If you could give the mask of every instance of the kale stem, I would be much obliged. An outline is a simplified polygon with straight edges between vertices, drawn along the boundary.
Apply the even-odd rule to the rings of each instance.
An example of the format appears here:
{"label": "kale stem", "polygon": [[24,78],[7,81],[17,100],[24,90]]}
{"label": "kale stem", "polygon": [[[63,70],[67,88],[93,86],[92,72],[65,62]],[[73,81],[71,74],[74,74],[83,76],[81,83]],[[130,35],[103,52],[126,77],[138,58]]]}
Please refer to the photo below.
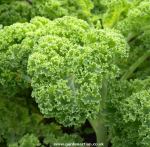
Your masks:
{"label": "kale stem", "polygon": [[98,143],[102,144],[102,147],[108,147],[108,139],[107,130],[104,124],[103,119],[99,117],[98,119],[94,120],[89,120],[90,123],[95,132],[96,136],[97,142]]}
{"label": "kale stem", "polygon": [[[99,114],[97,118],[98,119],[93,120],[89,120],[89,121],[95,132],[97,140],[97,143],[104,144],[100,146],[104,147],[108,147],[108,141],[109,143],[108,137],[108,133],[107,135],[108,131],[107,128],[106,128],[104,120],[104,116],[100,114]],[[106,103],[104,103],[107,97],[107,80],[104,78],[102,83],[101,96],[102,99],[101,104],[102,110],[105,106],[103,105]]]}
{"label": "kale stem", "polygon": [[131,65],[126,73],[122,76],[121,80],[125,80],[129,78],[130,78],[130,77],[135,70],[150,56],[150,51],[149,50],[143,54],[138,60]]}

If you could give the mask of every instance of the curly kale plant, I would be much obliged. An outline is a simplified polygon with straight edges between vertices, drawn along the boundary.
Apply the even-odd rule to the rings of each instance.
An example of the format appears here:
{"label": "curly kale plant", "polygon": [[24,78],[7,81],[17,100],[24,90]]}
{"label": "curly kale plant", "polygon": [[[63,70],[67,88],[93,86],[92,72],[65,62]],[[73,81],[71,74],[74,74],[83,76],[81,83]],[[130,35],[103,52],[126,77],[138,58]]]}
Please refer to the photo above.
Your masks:
{"label": "curly kale plant", "polygon": [[114,31],[108,30],[98,30],[91,28],[83,21],[74,18],[68,17],[64,17],[64,18],[53,21],[52,24],[48,24],[48,28],[46,36],[41,37],[33,49],[33,52],[30,56],[28,62],[28,72],[31,77],[31,84],[33,88],[33,92],[32,95],[36,100],[42,113],[47,117],[54,117],[62,124],[67,126],[80,124],[84,122],[88,118],[95,118],[100,110],[101,96],[101,92],[103,80],[111,79],[117,76],[118,69],[117,64],[117,60],[127,56],[127,45],[122,35]]}
{"label": "curly kale plant", "polygon": [[[102,30],[98,30],[88,25],[85,21],[72,17],[65,17],[51,21],[47,19],[38,17],[31,20],[31,23],[23,23],[25,24],[18,23],[8,27],[4,27],[1,31],[2,42],[1,45],[1,61],[0,59],[1,67],[1,89],[5,92],[6,87],[9,88],[14,88],[13,93],[22,93],[22,89],[24,90],[30,88],[30,82],[33,89],[32,95],[35,99],[43,115],[48,118],[55,117],[57,121],[65,126],[79,125],[85,122],[86,119],[95,119],[99,113],[104,93],[102,91],[105,81],[113,79],[118,76],[119,68],[117,65],[119,60],[127,57],[127,44],[123,36],[118,31],[106,29]],[[28,65],[28,74],[26,70]]]}
{"label": "curly kale plant", "polygon": [[[98,143],[102,143],[104,147],[112,146],[113,147],[150,147],[150,129],[149,125],[150,121],[150,83],[150,65],[149,61],[150,57],[150,0],[100,0],[43,0],[1,1],[0,3],[0,18],[2,26],[0,26],[0,146],[18,147],[29,146],[33,147],[38,146],[53,146],[53,143],[86,142],[86,138],[83,134],[82,128],[90,124],[95,135]],[[84,140],[80,139],[82,135]]]}

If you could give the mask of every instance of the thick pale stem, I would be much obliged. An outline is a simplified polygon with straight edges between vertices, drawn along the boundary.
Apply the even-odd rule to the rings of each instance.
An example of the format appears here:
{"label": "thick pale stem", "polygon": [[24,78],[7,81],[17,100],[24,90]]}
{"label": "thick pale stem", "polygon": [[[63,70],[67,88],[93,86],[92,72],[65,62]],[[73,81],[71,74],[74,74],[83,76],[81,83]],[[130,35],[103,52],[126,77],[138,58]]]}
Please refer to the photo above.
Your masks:
{"label": "thick pale stem", "polygon": [[[104,116],[103,116],[99,114],[99,115],[96,120],[89,120],[89,121],[95,132],[96,133],[97,143],[103,144],[102,147],[108,147],[108,140],[109,142],[108,138],[107,129],[105,125],[104,118]],[[101,92],[102,101],[101,102],[101,108],[103,109],[105,104],[105,102],[104,104],[106,97],[107,99],[107,80],[106,80],[107,78],[103,80]]]}
{"label": "thick pale stem", "polygon": [[127,72],[122,76],[121,80],[125,80],[129,78],[136,69],[150,56],[150,51],[148,51],[144,53],[135,63],[131,65]]}
{"label": "thick pale stem", "polygon": [[104,123],[100,117],[99,119],[93,120],[89,120],[91,125],[92,125],[93,128],[96,134],[97,143],[103,144],[102,145],[102,147],[108,147],[108,141],[107,130],[104,124]]}

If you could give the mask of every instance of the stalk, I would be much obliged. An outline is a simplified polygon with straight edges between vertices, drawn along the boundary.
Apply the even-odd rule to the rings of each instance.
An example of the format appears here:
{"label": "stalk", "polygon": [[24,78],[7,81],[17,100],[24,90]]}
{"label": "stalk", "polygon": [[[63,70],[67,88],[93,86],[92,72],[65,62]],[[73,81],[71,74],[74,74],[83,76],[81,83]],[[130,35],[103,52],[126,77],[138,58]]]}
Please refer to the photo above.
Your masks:
{"label": "stalk", "polygon": [[98,119],[94,120],[89,120],[90,123],[94,130],[96,135],[97,143],[103,144],[102,145],[102,147],[108,147],[108,141],[107,130],[104,124],[103,119],[99,117]]}
{"label": "stalk", "polygon": [[121,80],[125,80],[128,79],[137,68],[150,56],[150,51],[145,52],[136,62],[135,62],[131,65],[126,73],[122,76]]}
{"label": "stalk", "polygon": [[[98,119],[93,120],[89,120],[90,123],[94,130],[96,135],[97,143],[103,144],[102,145],[102,147],[108,147],[108,140],[109,142],[108,138],[107,129],[105,125],[104,118],[105,117],[99,114],[100,115],[96,118]],[[103,82],[102,87],[101,97],[102,95],[101,107],[104,108],[104,102],[107,96],[107,82],[104,78]]]}

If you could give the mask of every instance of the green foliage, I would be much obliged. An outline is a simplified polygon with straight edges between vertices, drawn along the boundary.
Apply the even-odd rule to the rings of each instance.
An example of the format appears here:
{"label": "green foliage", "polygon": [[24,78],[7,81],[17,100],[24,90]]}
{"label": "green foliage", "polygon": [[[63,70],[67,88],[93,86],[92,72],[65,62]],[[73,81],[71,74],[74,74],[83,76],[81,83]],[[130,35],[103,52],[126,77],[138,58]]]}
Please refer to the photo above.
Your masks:
{"label": "green foliage", "polygon": [[142,1],[135,5],[135,4],[134,2],[131,6],[131,8],[128,12],[126,18],[119,22],[116,27],[122,31],[124,35],[126,35],[128,40],[129,40],[133,37],[144,33],[149,29],[150,19],[150,2],[149,0],[146,0]]}
{"label": "green foliage", "polygon": [[34,16],[38,15],[40,16],[44,16],[51,19],[54,19],[58,17],[61,17],[68,14],[68,10],[65,7],[65,1],[55,0],[33,0],[32,2],[33,10],[33,14]]}
{"label": "green foliage", "polygon": [[87,20],[91,15],[91,12],[90,12],[93,7],[93,2],[92,4],[91,0],[71,0],[73,1],[67,0],[34,0],[32,2],[34,16],[38,15],[40,16],[44,16],[50,19],[53,19],[67,15],[78,16],[76,17],[82,18]]}
{"label": "green foliage", "polygon": [[25,22],[30,20],[31,18],[31,9],[32,9],[29,3],[25,1],[13,1],[9,3],[6,3],[0,4],[0,24],[7,25],[14,24],[12,23],[19,22]]}
{"label": "green foliage", "polygon": [[103,15],[103,19],[104,27],[109,27],[111,28],[115,26],[118,22],[119,21],[125,18],[127,14],[125,13],[127,13],[129,8],[130,8],[130,2],[127,0],[111,0],[109,3],[109,0],[105,0],[104,2],[103,0],[103,3],[106,7],[107,8],[105,13]]}
{"label": "green foliage", "polygon": [[150,22],[150,1],[146,0],[144,1],[135,1],[132,5],[131,9],[128,11],[127,16],[126,18],[119,22],[118,23],[116,26],[117,29],[121,30],[122,33],[126,36],[127,40],[131,47],[130,51],[130,55],[127,63],[125,67],[125,69],[129,68],[129,66],[130,66],[140,58],[145,55],[147,54],[147,57],[145,56],[145,61],[144,59],[138,67],[137,70],[130,75],[130,78],[138,78],[143,79],[149,76],[149,64],[148,60],[150,43],[150,30],[149,32]]}
{"label": "green foliage", "polygon": [[40,138],[43,138],[43,142],[41,142],[41,144],[45,144],[47,145],[55,143],[62,143],[77,142],[81,142],[82,140],[77,134],[73,134],[69,135],[68,134],[64,134],[61,129],[61,126],[58,125],[53,123],[48,124],[44,124],[42,115],[37,111],[28,107],[28,105],[25,99],[13,97],[14,98],[7,98],[1,97],[0,106],[0,141],[6,141],[8,146],[13,147],[18,147],[31,146],[35,147],[36,145],[34,144],[39,144],[40,140]]}
{"label": "green foliage", "polygon": [[[108,142],[112,142],[112,147],[150,147],[150,116],[150,100],[150,64],[149,60],[150,56],[150,0],[57,0],[0,0],[0,146],[17,147],[53,146],[56,143],[77,143],[86,141],[86,135],[89,135],[88,130],[92,133],[94,131],[96,135],[97,143],[103,143],[104,147],[108,147]],[[86,128],[88,122],[91,124],[92,128]]]}
{"label": "green foliage", "polygon": [[[118,31],[106,29],[102,30],[98,30],[88,25],[85,21],[72,17],[65,17],[51,21],[41,17],[37,17],[31,20],[31,23],[17,23],[13,25],[5,27],[1,30],[1,61],[0,59],[1,67],[1,86],[4,92],[0,95],[7,93],[6,88],[11,95],[7,94],[8,97],[18,94],[22,94],[23,90],[28,91],[31,83],[33,90],[32,95],[35,99],[42,113],[46,117],[50,118],[55,117],[57,121],[65,126],[80,125],[85,122],[86,119],[96,118],[100,110],[101,100],[101,91],[103,84],[103,80],[113,79],[118,75],[119,69],[117,65],[117,61],[127,57],[127,45],[124,38]],[[23,95],[30,95],[30,93],[23,92],[25,93]],[[29,132],[25,130],[21,136],[23,136],[24,132]],[[28,74],[27,71],[27,65],[28,67]],[[9,138],[8,136],[3,138]]]}
{"label": "green foliage", "polygon": [[43,16],[50,19],[53,19],[61,17],[68,15],[75,16],[79,18],[85,19],[85,20],[89,21],[92,16],[91,11],[93,8],[93,2],[92,4],[91,0],[71,0],[73,1],[67,0],[31,0],[33,1],[28,0],[24,1],[26,0],[19,1],[15,0],[13,1],[2,1],[0,4],[0,24],[7,25],[14,24],[12,23],[19,22],[25,22],[29,21],[32,17],[37,16]]}
{"label": "green foliage", "polygon": [[[29,57],[28,66],[28,71],[32,78],[31,78],[33,90],[32,96],[35,97],[36,101],[38,104],[41,112],[47,117],[54,117],[61,123],[66,126],[75,125],[79,124],[84,123],[87,118],[94,118],[98,114],[100,107],[102,82],[105,77],[109,76],[109,79],[116,77],[117,75],[118,68],[116,64],[117,60],[126,56],[127,55],[126,48],[126,43],[124,39],[121,35],[114,31],[109,30],[98,30],[91,28],[83,21],[74,18],[68,17],[63,17],[65,18],[58,19],[48,26],[49,30],[49,35],[40,38],[40,39],[35,47],[33,54]],[[70,28],[67,30],[66,28]]]}
{"label": "green foliage", "polygon": [[18,142],[19,143],[10,144],[9,147],[33,147],[41,145],[40,144],[38,138],[32,134],[31,135],[27,134],[21,138]]}
{"label": "green foliage", "polygon": [[149,112],[149,108],[150,104],[149,99],[150,95],[149,93],[150,79],[148,78],[149,79],[141,80],[136,80],[128,82],[126,81],[119,82],[121,81],[115,82],[114,81],[113,86],[110,86],[110,92],[106,101],[106,114],[107,124],[111,126],[109,126],[110,131],[110,135],[112,139],[113,146],[116,147],[116,146],[121,147],[133,147],[131,146],[139,147],[143,146],[144,147],[148,147],[150,139],[149,134],[149,127],[148,125],[150,121]]}
{"label": "green foliage", "polygon": [[36,26],[32,24],[24,23],[26,24],[19,24],[19,23],[8,27],[4,27],[4,29],[1,29],[0,32],[0,77],[1,77],[0,82],[0,87],[4,87],[1,89],[4,89],[11,94],[15,93],[20,89],[28,88],[29,86],[29,79],[26,75],[26,68],[27,60],[28,56],[31,51],[32,44],[33,44],[31,39],[29,38],[27,38],[27,33],[30,32],[30,33],[35,30]]}

